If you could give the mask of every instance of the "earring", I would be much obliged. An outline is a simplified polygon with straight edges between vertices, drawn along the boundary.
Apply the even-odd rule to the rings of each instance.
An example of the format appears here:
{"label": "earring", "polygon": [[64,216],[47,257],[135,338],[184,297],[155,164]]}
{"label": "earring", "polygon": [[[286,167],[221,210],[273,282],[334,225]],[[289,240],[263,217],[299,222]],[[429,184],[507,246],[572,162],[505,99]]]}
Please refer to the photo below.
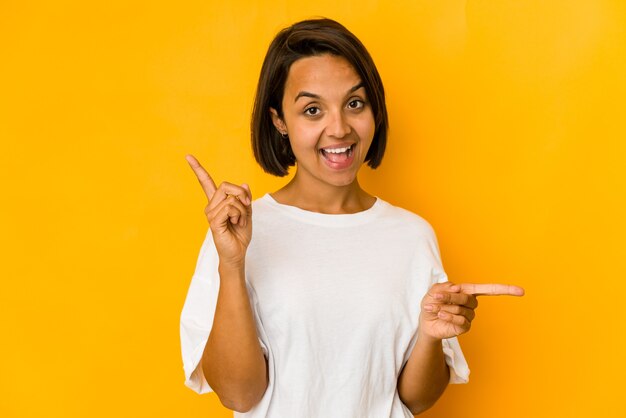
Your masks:
{"label": "earring", "polygon": [[284,132],[281,132],[281,137],[282,135],[283,139],[287,139],[288,137],[288,133]]}

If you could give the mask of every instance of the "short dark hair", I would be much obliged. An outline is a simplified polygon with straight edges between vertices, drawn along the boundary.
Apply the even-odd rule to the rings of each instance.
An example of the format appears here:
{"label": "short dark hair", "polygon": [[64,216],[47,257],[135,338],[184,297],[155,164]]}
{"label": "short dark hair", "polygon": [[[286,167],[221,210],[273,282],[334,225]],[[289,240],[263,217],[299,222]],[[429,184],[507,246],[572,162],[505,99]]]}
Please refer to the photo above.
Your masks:
{"label": "short dark hair", "polygon": [[282,101],[289,69],[294,62],[302,58],[327,54],[343,57],[351,64],[362,79],[375,119],[375,131],[373,140],[365,159],[370,167],[375,168],[380,165],[385,151],[388,127],[388,121],[383,84],[372,58],[362,43],[341,24],[331,19],[322,18],[302,21],[280,31],[270,45],[261,69],[251,121],[251,131],[253,152],[256,160],[266,172],[278,176],[286,176],[289,167],[294,165],[296,160],[290,145],[275,127],[271,119],[270,108],[275,109],[279,117],[283,119]]}

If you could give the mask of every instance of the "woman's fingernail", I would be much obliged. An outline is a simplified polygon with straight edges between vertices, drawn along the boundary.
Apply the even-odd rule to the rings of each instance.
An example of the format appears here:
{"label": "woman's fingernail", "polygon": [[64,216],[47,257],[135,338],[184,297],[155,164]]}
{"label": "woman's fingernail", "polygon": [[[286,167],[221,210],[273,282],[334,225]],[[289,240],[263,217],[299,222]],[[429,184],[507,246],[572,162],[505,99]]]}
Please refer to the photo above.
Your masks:
{"label": "woman's fingernail", "polygon": [[433,306],[429,304],[427,305],[425,305],[424,308],[425,311],[430,312],[433,310]]}
{"label": "woman's fingernail", "polygon": [[434,295],[435,299],[440,300],[441,300],[445,297],[443,296],[445,295],[438,293]]}

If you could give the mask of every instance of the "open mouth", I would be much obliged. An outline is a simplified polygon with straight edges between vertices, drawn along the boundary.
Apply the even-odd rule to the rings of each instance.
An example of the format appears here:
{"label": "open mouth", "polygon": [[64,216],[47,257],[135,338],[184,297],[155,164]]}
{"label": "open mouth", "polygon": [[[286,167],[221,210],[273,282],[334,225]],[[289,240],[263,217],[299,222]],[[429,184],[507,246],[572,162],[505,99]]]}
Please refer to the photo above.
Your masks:
{"label": "open mouth", "polygon": [[353,144],[347,147],[333,148],[320,149],[320,152],[325,159],[331,162],[336,163],[340,163],[344,162],[348,160],[352,157],[354,149],[356,144]]}

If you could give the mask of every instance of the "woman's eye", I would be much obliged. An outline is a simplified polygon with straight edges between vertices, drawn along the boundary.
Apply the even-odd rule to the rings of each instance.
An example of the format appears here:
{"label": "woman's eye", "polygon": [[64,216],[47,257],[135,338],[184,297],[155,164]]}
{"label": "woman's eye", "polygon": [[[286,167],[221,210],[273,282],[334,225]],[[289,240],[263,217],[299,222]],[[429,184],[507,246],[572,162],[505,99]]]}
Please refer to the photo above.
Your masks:
{"label": "woman's eye", "polygon": [[310,107],[306,109],[304,111],[307,115],[314,116],[319,114],[320,113],[320,109],[317,107]]}
{"label": "woman's eye", "polygon": [[364,102],[360,100],[353,100],[348,103],[348,107],[351,109],[358,109],[364,106]]}

